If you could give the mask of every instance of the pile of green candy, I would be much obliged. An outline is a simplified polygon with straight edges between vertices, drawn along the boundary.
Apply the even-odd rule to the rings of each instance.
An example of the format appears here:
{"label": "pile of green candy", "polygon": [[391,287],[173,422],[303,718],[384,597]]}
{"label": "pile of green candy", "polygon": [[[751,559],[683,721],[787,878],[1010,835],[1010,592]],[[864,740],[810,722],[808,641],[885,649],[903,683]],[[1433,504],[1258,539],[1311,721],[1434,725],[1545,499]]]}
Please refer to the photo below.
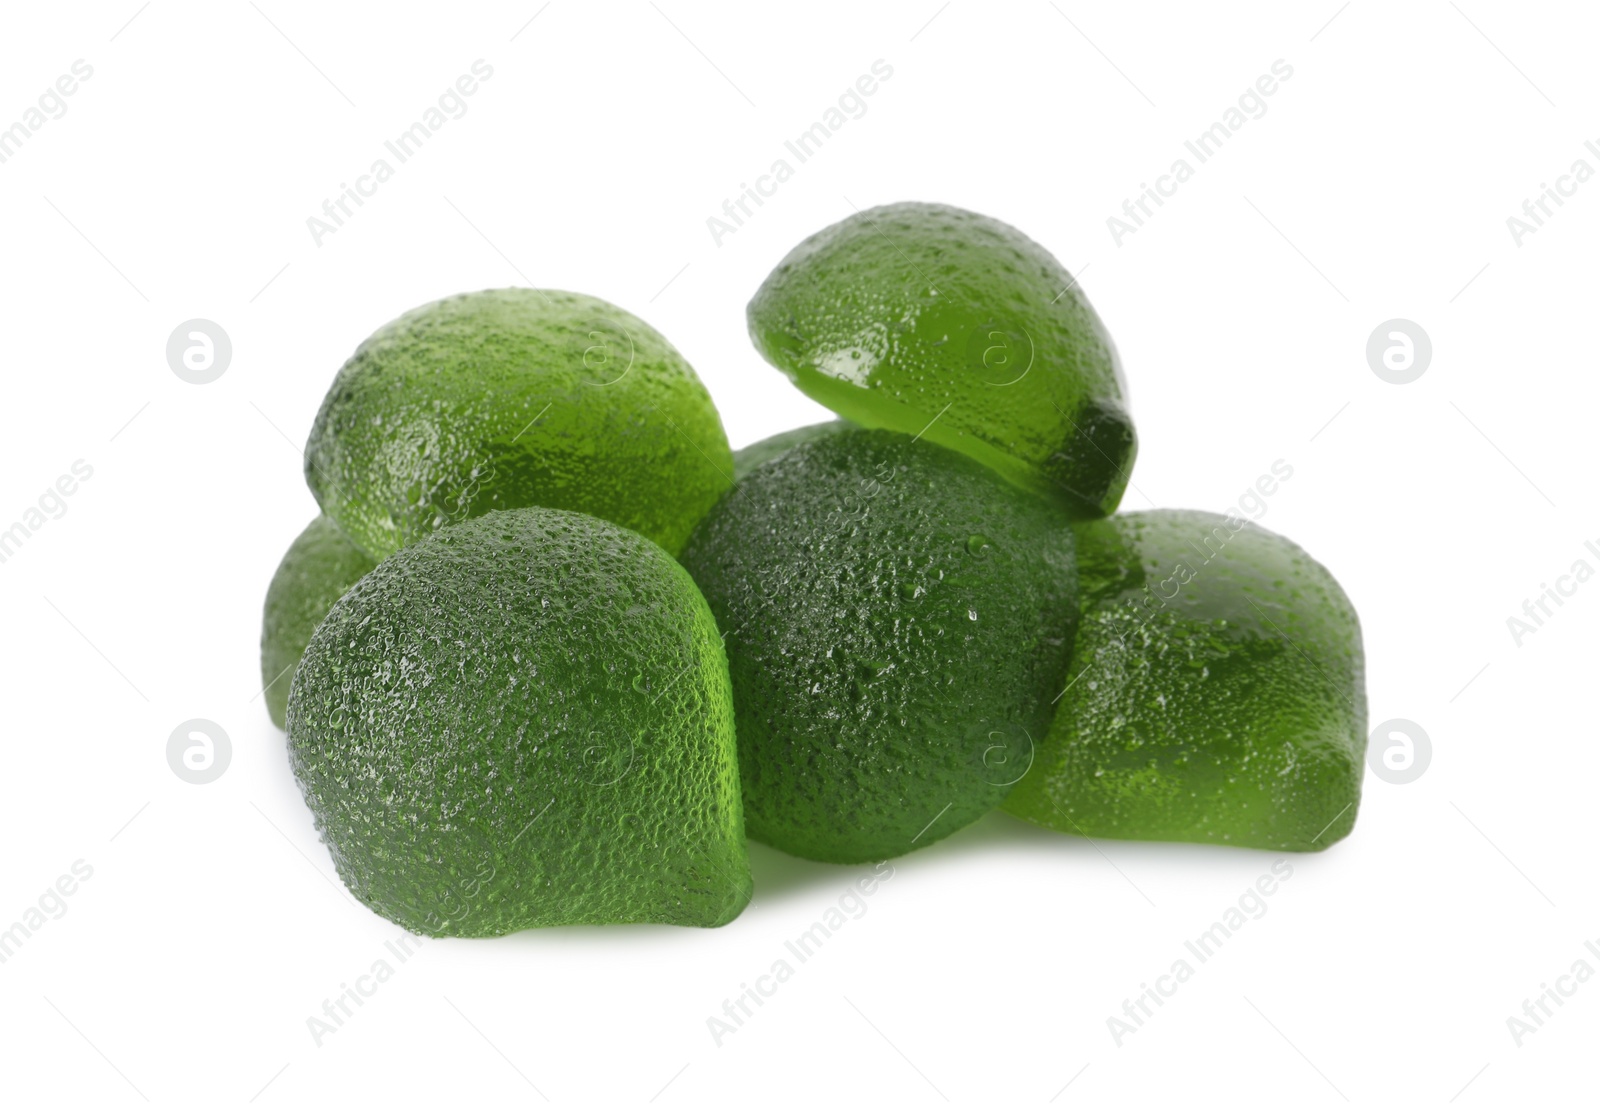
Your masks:
{"label": "pile of green candy", "polygon": [[643,321],[601,300],[565,292],[513,289],[458,296],[413,310],[368,338],[338,373],[311,430],[305,476],[323,512],[291,545],[268,589],[261,650],[268,711],[288,731],[291,766],[346,886],[377,913],[421,934],[489,937],[539,925],[653,922],[716,927],[735,918],[752,894],[745,838],[834,864],[876,862],[935,843],[997,808],[1068,834],[1300,850],[1324,849],[1353,828],[1367,736],[1362,650],[1357,615],[1331,575],[1295,545],[1237,516],[1165,509],[1115,515],[1137,448],[1116,349],[1076,282],[1045,249],[1004,223],[951,207],[906,203],[864,211],[805,240],[778,265],[749,305],[750,332],[762,355],[842,419],[787,432],[732,454],[712,400],[684,357]]}

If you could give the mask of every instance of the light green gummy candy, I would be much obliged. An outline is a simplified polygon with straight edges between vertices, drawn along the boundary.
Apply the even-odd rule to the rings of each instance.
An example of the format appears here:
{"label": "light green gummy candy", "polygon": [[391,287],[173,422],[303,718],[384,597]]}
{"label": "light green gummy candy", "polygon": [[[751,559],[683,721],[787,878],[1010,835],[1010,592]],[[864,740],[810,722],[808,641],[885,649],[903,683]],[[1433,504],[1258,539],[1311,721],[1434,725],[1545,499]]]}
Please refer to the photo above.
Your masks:
{"label": "light green gummy candy", "polygon": [[274,725],[284,729],[286,706],[294,672],[312,634],[334,604],[348,589],[377,563],[349,540],[336,524],[321,514],[290,545],[269,584],[266,596],[261,641],[261,667],[265,701]]}
{"label": "light green gummy candy", "polygon": [[1111,338],[1077,282],[1046,249],[1006,223],[958,208],[927,203],[902,203],[861,211],[813,235],[790,252],[760,287],[748,307],[749,330],[759,351],[811,398],[859,425],[899,430],[968,454],[1020,485],[1054,499],[1078,516],[1094,517],[1114,510],[1127,484],[1137,445],[1120,366]]}
{"label": "light green gummy candy", "polygon": [[1194,511],[1156,510],[1076,525],[1081,608],[1072,664],[1048,737],[1039,748],[1032,768],[1010,793],[1004,808],[1038,825],[1089,836],[1216,843],[1295,851],[1320,850],[1349,834],[1358,812],[1367,739],[1363,649],[1357,614],[1331,574],[1292,542],[1241,519]]}
{"label": "light green gummy candy", "polygon": [[597,298],[568,292],[513,288],[455,296],[410,311],[370,336],[338,373],[314,421],[306,452],[306,478],[321,507],[368,553],[379,558],[448,524],[495,510],[536,505],[589,513],[642,533],[676,554],[698,520],[732,483],[731,455],[717,411],[695,371],[661,334],[632,314]]}

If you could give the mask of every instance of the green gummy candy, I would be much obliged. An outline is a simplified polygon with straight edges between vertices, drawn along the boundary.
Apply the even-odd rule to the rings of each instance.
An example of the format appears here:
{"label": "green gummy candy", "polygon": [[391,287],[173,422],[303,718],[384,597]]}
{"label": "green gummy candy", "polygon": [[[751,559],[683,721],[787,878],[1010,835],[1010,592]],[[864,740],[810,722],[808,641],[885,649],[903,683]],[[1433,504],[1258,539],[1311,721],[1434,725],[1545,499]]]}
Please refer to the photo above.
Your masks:
{"label": "green gummy candy", "polygon": [[859,212],[803,241],[771,273],[748,305],[749,330],[760,353],[812,398],[859,425],[896,429],[968,454],[1022,486],[1055,499],[1079,517],[1096,517],[1114,510],[1125,489],[1136,451],[1135,431],[1124,401],[1125,386],[1112,340],[1074,278],[1043,247],[1006,223],[954,207],[921,203],[902,203]]}
{"label": "green gummy candy", "polygon": [[1077,525],[1081,609],[1072,664],[1053,724],[1031,770],[1012,791],[1004,808],[1035,824],[1086,836],[1214,843],[1293,851],[1322,850],[1350,833],[1358,811],[1367,737],[1363,650],[1357,614],[1330,573],[1292,542],[1234,516],[1157,509]]}
{"label": "green gummy candy", "polygon": [[1043,738],[1066,665],[1077,592],[1071,529],[1061,512],[963,455],[898,433],[851,427],[803,442],[748,473],[701,522],[682,555],[725,633],[733,685],[747,828],[752,838],[798,856],[843,864],[881,860],[934,843],[995,808],[1027,766],[1032,743]]}
{"label": "green gummy candy", "polygon": [[290,545],[269,583],[265,603],[261,641],[261,666],[265,700],[271,719],[280,729],[286,726],[285,711],[293,674],[311,636],[333,605],[352,585],[374,567],[376,562],[351,542],[331,519],[319,514]]}
{"label": "green gummy candy", "polygon": [[500,509],[540,505],[588,513],[631,528],[676,553],[698,520],[732,482],[731,455],[717,411],[691,365],[657,332],[637,317],[600,299],[568,292],[513,288],[455,296],[412,310],[372,334],[340,370],[317,414],[306,449],[305,477],[323,510],[372,556],[381,557],[448,524]]}
{"label": "green gummy candy", "polygon": [[433,935],[494,936],[536,926],[646,922],[715,927],[737,917],[750,896],[728,671],[720,633],[690,576],[663,549],[633,532],[589,516],[537,507],[489,514],[445,529],[383,560],[339,601],[316,631],[295,676],[287,715],[293,770],[346,887],[372,910],[412,931]]}
{"label": "green gummy candy", "polygon": [[733,469],[735,481],[742,479],[759,466],[804,442],[827,436],[848,428],[852,425],[844,420],[836,419],[831,421],[809,425],[782,432],[749,445],[733,453]]}

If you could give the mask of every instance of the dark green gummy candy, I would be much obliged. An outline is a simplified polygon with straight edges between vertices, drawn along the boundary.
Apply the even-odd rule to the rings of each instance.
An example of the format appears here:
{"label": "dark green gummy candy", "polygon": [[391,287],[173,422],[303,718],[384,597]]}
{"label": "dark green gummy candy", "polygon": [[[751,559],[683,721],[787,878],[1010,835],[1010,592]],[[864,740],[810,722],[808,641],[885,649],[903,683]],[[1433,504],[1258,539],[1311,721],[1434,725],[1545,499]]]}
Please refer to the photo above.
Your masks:
{"label": "dark green gummy candy", "polygon": [[716,927],[738,915],[750,894],[727,666],[719,631],[689,575],[659,546],[631,531],[587,515],[538,507],[493,513],[446,528],[382,561],[338,602],[316,631],[296,673],[288,709],[291,764],[341,877],[358,900],[411,931],[434,935],[493,936],[535,926],[642,922]]}
{"label": "dark green gummy candy", "polygon": [[741,479],[762,464],[807,441],[827,436],[850,427],[851,423],[838,419],[810,425],[782,432],[761,440],[734,452],[733,457],[733,471],[735,480]]}
{"label": "dark green gummy candy", "polygon": [[881,860],[940,840],[997,806],[1028,765],[1032,742],[1043,737],[1064,673],[1076,602],[1071,528],[1058,510],[963,455],[898,433],[851,427],[803,442],[749,472],[702,521],[682,555],[725,633],[733,685],[747,829],[752,838],[801,857],[845,863]]}

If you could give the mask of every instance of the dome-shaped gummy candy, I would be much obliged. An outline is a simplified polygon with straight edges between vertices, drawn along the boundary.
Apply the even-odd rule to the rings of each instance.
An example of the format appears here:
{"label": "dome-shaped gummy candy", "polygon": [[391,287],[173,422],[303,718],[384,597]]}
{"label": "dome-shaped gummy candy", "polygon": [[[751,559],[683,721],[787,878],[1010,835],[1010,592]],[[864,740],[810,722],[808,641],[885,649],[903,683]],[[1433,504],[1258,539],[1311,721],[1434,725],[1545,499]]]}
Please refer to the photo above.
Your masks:
{"label": "dome-shaped gummy candy", "polygon": [[381,915],[413,931],[434,935],[493,936],[535,926],[640,922],[716,926],[737,916],[750,894],[727,667],[719,630],[689,575],[661,548],[639,535],[591,516],[539,508],[492,513],[448,528],[384,560],[337,603],[313,636],[296,673],[288,709],[291,763],[341,877],[354,895]]}
{"label": "dome-shaped gummy candy", "polygon": [[995,808],[1029,764],[1032,741],[1042,739],[1064,673],[1075,608],[1075,577],[1071,529],[1059,510],[958,453],[890,431],[847,428],[797,445],[749,473],[704,519],[682,554],[725,635],[733,684],[747,827],[752,838],[802,857],[844,863],[879,860],[931,844]]}

